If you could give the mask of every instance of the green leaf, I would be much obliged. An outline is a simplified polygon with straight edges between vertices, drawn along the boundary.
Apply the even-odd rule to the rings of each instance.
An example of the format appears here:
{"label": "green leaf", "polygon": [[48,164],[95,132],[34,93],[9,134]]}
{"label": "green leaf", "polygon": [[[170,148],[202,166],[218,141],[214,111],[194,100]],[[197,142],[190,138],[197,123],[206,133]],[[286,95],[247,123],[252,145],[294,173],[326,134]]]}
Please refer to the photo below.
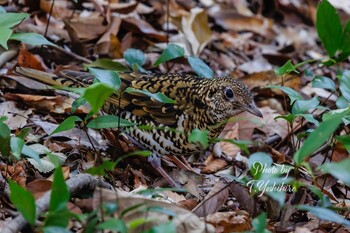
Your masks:
{"label": "green leaf", "polygon": [[284,65],[276,69],[275,68],[275,73],[278,75],[282,75],[291,73],[292,72],[299,73],[295,66],[292,64],[291,60],[288,60]]}
{"label": "green leaf", "polygon": [[143,150],[141,151],[134,151],[119,157],[118,158],[115,163],[116,166],[120,161],[121,161],[126,158],[133,156],[137,156],[148,157],[152,155],[152,152],[151,151]]}
{"label": "green leaf", "polygon": [[208,132],[207,130],[193,129],[189,137],[189,142],[194,143],[199,143],[203,148],[207,148],[209,145]]}
{"label": "green leaf", "polygon": [[345,226],[350,227],[350,221],[345,219],[344,217],[340,215],[329,209],[321,207],[313,206],[302,205],[298,205],[297,208],[301,210],[303,210],[309,212],[314,215],[318,218],[322,220],[334,222]]}
{"label": "green leaf", "polygon": [[176,103],[176,101],[172,99],[171,99],[162,93],[158,92],[154,94],[149,92],[150,91],[145,90],[141,90],[130,87],[129,87],[123,92],[132,93],[141,93],[154,99],[162,103],[166,103],[171,104]]}
{"label": "green leaf", "polygon": [[7,120],[8,120],[8,117],[6,116],[0,116],[0,123],[2,123]]}
{"label": "green leaf", "polygon": [[323,1],[319,3],[317,8],[316,23],[316,27],[318,35],[329,55],[331,57],[335,55],[336,51],[342,47],[341,42],[343,33],[339,15],[336,10],[327,0],[323,0]]}
{"label": "green leaf", "polygon": [[58,47],[54,44],[41,35],[36,33],[21,33],[17,32],[19,33],[13,33],[10,37],[9,39],[20,41],[23,43],[24,43],[36,46],[47,45]]}
{"label": "green leaf", "polygon": [[285,94],[286,93],[289,97],[292,105],[295,100],[301,100],[303,99],[301,95],[296,91],[293,89],[289,87],[276,85],[268,85],[267,88],[276,89],[282,90]]}
{"label": "green leaf", "polygon": [[159,57],[154,64],[154,66],[157,66],[162,63],[176,58],[184,56],[185,52],[183,48],[175,44],[169,44]]}
{"label": "green leaf", "polygon": [[84,171],[87,173],[93,175],[102,176],[106,175],[107,170],[108,171],[112,171],[115,168],[116,164],[117,163],[109,160],[105,160],[107,161],[103,161],[103,163],[101,165],[92,167]]}
{"label": "green leaf", "polygon": [[11,151],[14,156],[18,159],[20,159],[20,156],[22,152],[23,146],[25,145],[25,141],[22,139],[18,137],[11,137],[10,142]]}
{"label": "green leaf", "polygon": [[341,161],[336,163],[326,163],[321,166],[320,169],[323,173],[326,173],[331,174],[331,175],[345,183],[348,186],[350,186],[350,168],[349,170],[350,164],[350,159],[345,159]]}
{"label": "green leaf", "polygon": [[296,100],[293,105],[292,108],[292,113],[295,114],[301,114],[307,112],[311,109],[315,109],[319,104],[320,103],[317,97],[313,97],[312,99],[306,100]]}
{"label": "green leaf", "polygon": [[261,152],[257,152],[250,155],[248,162],[248,166],[251,173],[255,180],[260,178],[262,173],[264,168],[269,168],[272,164],[273,162],[271,156],[268,155],[268,154]]}
{"label": "green leaf", "polygon": [[213,78],[214,74],[214,73],[210,67],[200,59],[196,57],[192,56],[189,56],[188,59],[190,65],[194,71],[198,76],[210,79]]}
{"label": "green leaf", "polygon": [[24,140],[29,134],[31,129],[29,128],[24,128],[17,134],[17,138],[18,137]]}
{"label": "green leaf", "polygon": [[98,112],[104,104],[107,99],[114,91],[114,89],[103,83],[95,83],[86,88],[86,89],[83,95],[87,102],[91,105],[92,111],[94,113]]}
{"label": "green leaf", "polygon": [[304,159],[310,155],[317,149],[327,141],[335,130],[337,129],[339,125],[342,121],[342,119],[345,115],[349,113],[349,108],[348,110],[338,113],[333,114],[333,116],[326,120],[321,123],[318,128],[311,133],[310,134],[301,147],[294,155],[294,159],[296,163],[296,164],[300,164]]}
{"label": "green leaf", "polygon": [[127,62],[129,65],[129,66],[133,68],[133,70],[138,70],[144,63],[146,59],[144,54],[141,50],[130,48],[124,52],[124,57]]}
{"label": "green leaf", "polygon": [[303,117],[304,118],[308,121],[316,125],[317,126],[319,126],[319,121],[318,121],[314,118],[312,114],[298,114],[298,115]]}
{"label": "green leaf", "polygon": [[336,136],[336,140],[337,140],[341,143],[342,143],[345,148],[350,155],[350,136],[348,135],[343,135],[341,136]]}
{"label": "green leaf", "polygon": [[1,122],[0,123],[0,152],[2,156],[7,157],[10,155],[10,138],[11,132],[9,128],[5,123]]}
{"label": "green leaf", "polygon": [[110,59],[104,58],[100,59],[98,59],[93,62],[84,66],[89,67],[94,67],[103,69],[107,70],[111,70],[124,72],[130,70],[119,62],[116,62]]}
{"label": "green leaf", "polygon": [[312,86],[316,88],[321,88],[328,89],[332,91],[334,91],[336,90],[336,86],[333,80],[327,77],[323,76],[315,76],[312,81]]}
{"label": "green leaf", "polygon": [[123,233],[127,233],[127,227],[124,221],[123,221],[119,219],[111,218],[97,225],[97,229],[102,230],[109,230],[118,232]]}
{"label": "green leaf", "polygon": [[51,226],[47,226],[49,227],[44,227],[43,230],[44,233],[73,233],[67,229],[65,228],[67,227]]}
{"label": "green leaf", "polygon": [[350,103],[350,71],[344,71],[341,77],[340,82],[339,88],[344,98]]}
{"label": "green leaf", "polygon": [[64,178],[62,170],[63,169],[59,166],[60,167],[56,167],[53,176],[54,176],[53,181],[51,188],[50,208],[49,206],[50,213],[51,212],[58,212],[66,209],[66,206],[70,198],[70,195],[66,184]]}
{"label": "green leaf", "polygon": [[349,106],[349,102],[344,98],[346,97],[341,96],[337,98],[336,103],[337,108],[340,109],[347,108]]}
{"label": "green leaf", "polygon": [[167,233],[175,233],[177,232],[176,227],[172,221],[170,221],[166,223],[162,223],[156,226],[151,227],[150,229],[142,232],[143,233],[162,233],[166,232]]}
{"label": "green leaf", "polygon": [[76,123],[76,122],[80,122],[83,120],[80,117],[76,116],[70,116],[61,123],[50,135],[52,135],[61,132],[69,130],[75,127]]}
{"label": "green leaf", "polygon": [[100,129],[109,128],[113,128],[126,127],[135,126],[136,124],[124,119],[117,117],[119,116],[111,115],[102,115],[104,116],[100,116],[92,120],[87,124],[87,128]]}
{"label": "green leaf", "polygon": [[8,49],[7,45],[7,41],[8,41],[13,31],[12,28],[23,21],[25,19],[30,16],[28,15],[30,14],[22,13],[0,13],[0,32],[1,30],[0,37],[0,45],[4,47],[6,49]]}
{"label": "green leaf", "polygon": [[34,159],[37,163],[41,164],[40,157],[35,151],[26,145],[23,145],[22,152],[22,154],[30,158]]}
{"label": "green leaf", "polygon": [[113,91],[118,91],[121,85],[121,81],[119,76],[117,72],[109,70],[105,70],[93,68],[89,68],[89,72],[94,75],[97,79],[99,81],[109,86],[115,90]]}
{"label": "green leaf", "polygon": [[270,233],[270,231],[266,229],[267,225],[267,219],[266,214],[267,213],[263,212],[260,214],[252,220],[252,222],[253,228],[255,233]]}
{"label": "green leaf", "polygon": [[46,227],[44,228],[54,227],[58,230],[60,230],[60,228],[66,228],[68,224],[70,219],[75,218],[76,218],[76,215],[72,213],[67,209],[66,208],[55,212],[49,212],[45,220],[44,226]]}
{"label": "green leaf", "polygon": [[23,216],[27,222],[34,226],[35,223],[36,215],[36,211],[35,200],[33,194],[25,189],[21,186],[11,180],[9,180],[9,185],[11,193],[10,195],[10,199],[12,203],[18,210]]}
{"label": "green leaf", "polygon": [[350,20],[348,20],[344,28],[342,35],[340,50],[344,53],[349,53],[350,51]]}

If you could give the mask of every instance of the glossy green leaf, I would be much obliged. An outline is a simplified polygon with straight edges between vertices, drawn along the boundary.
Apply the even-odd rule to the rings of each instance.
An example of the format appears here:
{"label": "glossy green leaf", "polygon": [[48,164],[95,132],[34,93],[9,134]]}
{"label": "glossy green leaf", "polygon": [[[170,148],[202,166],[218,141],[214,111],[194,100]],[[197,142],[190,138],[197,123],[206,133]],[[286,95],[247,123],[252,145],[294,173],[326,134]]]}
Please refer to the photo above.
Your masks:
{"label": "glossy green leaf", "polygon": [[117,163],[109,160],[105,160],[107,161],[103,161],[101,165],[95,166],[90,168],[84,171],[87,173],[93,175],[102,176],[106,175],[106,172],[111,171],[115,168],[116,164]]}
{"label": "glossy green leaf", "polygon": [[103,69],[107,70],[111,70],[123,72],[130,70],[122,64],[118,62],[114,61],[110,59],[104,58],[100,59],[98,59],[93,62],[84,66],[89,67],[94,67]]}
{"label": "glossy green leaf", "polygon": [[275,68],[275,73],[278,75],[282,75],[291,73],[292,72],[299,73],[295,66],[292,64],[291,60],[288,60],[284,65],[276,69]]}
{"label": "glossy green leaf", "polygon": [[343,145],[349,154],[350,154],[350,136],[348,135],[342,135],[340,136],[336,136],[336,140],[343,144]]}
{"label": "glossy green leaf", "polygon": [[324,0],[319,3],[317,8],[316,23],[316,27],[318,35],[322,43],[329,55],[331,57],[335,55],[336,51],[342,47],[341,43],[342,37],[343,31],[342,33],[342,28],[340,18],[336,10],[327,0]]}
{"label": "glossy green leaf", "polygon": [[339,82],[340,83],[339,88],[341,92],[343,97],[350,103],[350,71],[344,71]]}
{"label": "glossy green leaf", "polygon": [[10,199],[12,203],[18,210],[23,216],[27,222],[34,226],[35,223],[36,215],[36,211],[35,200],[33,194],[25,189],[21,186],[11,180],[9,180],[9,185],[11,193],[10,195]]}
{"label": "glossy green leaf", "polygon": [[350,51],[350,20],[348,20],[344,28],[342,35],[341,44],[340,48],[343,53],[349,53]]}
{"label": "glossy green leaf", "polygon": [[325,208],[316,206],[300,205],[296,207],[301,210],[303,210],[309,212],[314,215],[318,218],[322,220],[334,222],[345,226],[350,227],[350,221],[346,219],[342,216],[338,214],[332,210]]}
{"label": "glossy green leaf", "polygon": [[338,97],[336,101],[336,105],[338,109],[342,109],[347,107],[349,106],[349,102],[344,98],[346,97],[341,96],[339,97]]}
{"label": "glossy green leaf", "polygon": [[37,46],[45,45],[56,46],[58,45],[56,45],[46,39],[46,38],[39,34],[35,33],[13,33],[10,37],[9,39],[14,40],[20,41],[23,43],[32,45]]}
{"label": "glossy green leaf", "polygon": [[261,175],[263,171],[264,168],[269,168],[272,164],[273,162],[271,156],[268,155],[268,154],[261,152],[256,152],[249,156],[248,165],[250,172],[254,178],[255,179],[257,179],[262,176]]}
{"label": "glossy green leaf", "polygon": [[350,186],[350,159],[345,159],[341,161],[336,163],[326,163],[321,166],[320,169],[323,173],[326,173],[331,174],[331,175],[345,183],[346,185]]}
{"label": "glossy green leaf", "polygon": [[76,122],[80,122],[83,120],[80,117],[76,116],[71,116],[67,118],[59,125],[58,126],[50,135],[52,135],[61,132],[69,130],[75,127],[76,123]]}
{"label": "glossy green leaf", "polygon": [[119,116],[111,115],[102,115],[104,116],[100,116],[90,121],[87,125],[88,128],[99,129],[109,128],[113,128],[126,127],[135,126],[136,124],[124,119],[117,117]]}
{"label": "glossy green leaf", "polygon": [[49,227],[44,227],[43,229],[43,233],[73,233],[69,230],[65,228],[67,227],[51,226],[47,226]]}
{"label": "glossy green leaf", "polygon": [[152,152],[147,150],[143,150],[141,151],[134,151],[119,157],[118,158],[115,162],[115,165],[119,164],[119,162],[126,158],[134,156],[137,156],[148,157],[152,155]]}
{"label": "glossy green leaf", "polygon": [[285,93],[289,96],[291,103],[291,104],[296,100],[301,100],[303,99],[301,95],[296,91],[293,89],[289,87],[284,86],[272,85],[268,85],[267,88],[276,89],[282,90]]}
{"label": "glossy green leaf", "polygon": [[312,86],[316,88],[321,88],[328,89],[332,91],[334,91],[336,90],[336,86],[333,80],[327,77],[323,76],[315,76],[312,81]]}
{"label": "glossy green leaf", "polygon": [[349,114],[349,110],[338,113],[332,115],[334,116],[320,123],[319,127],[311,133],[310,134],[301,147],[294,155],[294,159],[297,164],[299,164],[327,141],[338,127],[341,122],[342,122],[342,118],[347,114]]}
{"label": "glossy green leaf", "polygon": [[266,229],[267,225],[267,217],[265,212],[263,212],[260,214],[252,220],[252,225],[255,233],[270,233],[270,231]]}
{"label": "glossy green leaf", "polygon": [[70,195],[66,184],[64,178],[62,170],[63,169],[59,166],[60,167],[56,167],[53,176],[54,176],[53,181],[51,188],[50,208],[49,206],[50,213],[51,212],[58,212],[66,209],[66,206],[70,198]]}
{"label": "glossy green leaf", "polygon": [[183,48],[175,44],[169,44],[159,57],[154,64],[154,66],[157,66],[162,63],[176,58],[184,56],[185,52]]}
{"label": "glossy green leaf", "polygon": [[0,150],[1,154],[5,157],[8,157],[10,154],[10,138],[11,132],[9,128],[5,123],[1,122],[0,123]]}
{"label": "glossy green leaf", "polygon": [[97,225],[97,229],[102,230],[109,230],[122,233],[126,233],[128,232],[127,227],[124,221],[119,219],[111,218]]}
{"label": "glossy green leaf", "polygon": [[203,148],[207,148],[209,145],[208,132],[209,131],[205,130],[194,129],[191,133],[189,137],[189,142],[194,143],[199,143]]}
{"label": "glossy green leaf", "polygon": [[69,222],[72,218],[76,218],[76,215],[72,213],[66,208],[63,209],[58,211],[53,212],[49,212],[45,220],[44,226],[46,226],[43,228],[56,227],[56,230],[60,231],[60,228],[66,228]]}
{"label": "glossy green leaf", "polygon": [[23,145],[22,152],[22,154],[28,157],[33,159],[40,164],[41,164],[40,157],[35,151],[26,145]]}
{"label": "glossy green leaf", "polygon": [[24,128],[17,134],[17,138],[18,137],[24,140],[29,134],[31,129],[29,128]]}
{"label": "glossy green leaf", "polygon": [[94,68],[89,68],[89,72],[94,75],[97,79],[99,81],[109,86],[115,90],[116,91],[118,91],[121,85],[121,81],[119,76],[117,72],[115,71],[109,70],[105,70]]}
{"label": "glossy green leaf", "polygon": [[171,104],[175,103],[175,100],[171,99],[162,93],[159,92],[154,94],[155,93],[150,93],[149,91],[145,90],[141,90],[130,87],[129,87],[123,92],[132,93],[141,93],[154,99],[162,103],[167,103]]}
{"label": "glossy green leaf", "polygon": [[308,121],[316,125],[317,126],[319,126],[319,121],[318,121],[314,118],[312,114],[298,114],[298,115],[303,117],[304,118]]}
{"label": "glossy green leaf", "polygon": [[22,153],[23,146],[25,145],[25,141],[22,139],[18,137],[11,137],[10,142],[11,151],[14,156],[18,159],[20,159],[20,156]]}
{"label": "glossy green leaf", "polygon": [[133,68],[133,70],[138,69],[143,65],[146,59],[144,54],[141,50],[130,48],[124,52],[124,57],[127,62],[129,65],[129,66]]}
{"label": "glossy green leaf", "polygon": [[292,113],[295,114],[301,114],[307,112],[312,109],[314,109],[319,106],[319,102],[320,103],[317,97],[313,97],[312,99],[306,100],[296,100],[294,103],[292,107]]}
{"label": "glossy green leaf", "polygon": [[107,85],[103,83],[95,83],[86,88],[86,89],[83,95],[83,96],[90,105],[92,109],[92,112],[95,113],[99,111],[104,104],[108,97],[113,94],[114,90],[114,89]]}
{"label": "glossy green leaf", "polygon": [[205,63],[202,60],[198,58],[193,56],[189,56],[188,59],[190,65],[194,71],[198,76],[210,79],[214,77],[214,73],[212,69]]}
{"label": "glossy green leaf", "polygon": [[30,14],[22,13],[6,13],[2,12],[4,13],[0,13],[0,32],[1,30],[0,37],[0,45],[4,47],[6,49],[8,49],[7,45],[7,41],[8,41],[13,31],[12,28],[23,21],[25,19],[30,16],[28,15]]}
{"label": "glossy green leaf", "polygon": [[158,225],[152,227],[148,230],[143,231],[142,233],[165,233],[163,232],[170,233],[175,233],[177,232],[176,227],[172,221],[170,221],[166,223],[162,223]]}

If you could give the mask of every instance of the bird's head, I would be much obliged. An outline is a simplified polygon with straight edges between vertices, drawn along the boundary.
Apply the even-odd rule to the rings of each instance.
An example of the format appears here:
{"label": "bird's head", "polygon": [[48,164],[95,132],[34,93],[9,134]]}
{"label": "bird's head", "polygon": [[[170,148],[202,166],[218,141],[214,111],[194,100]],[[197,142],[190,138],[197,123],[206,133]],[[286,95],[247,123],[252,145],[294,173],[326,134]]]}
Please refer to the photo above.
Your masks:
{"label": "bird's head", "polygon": [[218,121],[226,120],[227,119],[242,112],[246,111],[256,116],[261,117],[263,116],[261,112],[254,103],[253,96],[251,92],[246,85],[239,81],[230,77],[214,78],[207,96],[207,100],[209,100],[209,105],[212,112],[214,118]]}

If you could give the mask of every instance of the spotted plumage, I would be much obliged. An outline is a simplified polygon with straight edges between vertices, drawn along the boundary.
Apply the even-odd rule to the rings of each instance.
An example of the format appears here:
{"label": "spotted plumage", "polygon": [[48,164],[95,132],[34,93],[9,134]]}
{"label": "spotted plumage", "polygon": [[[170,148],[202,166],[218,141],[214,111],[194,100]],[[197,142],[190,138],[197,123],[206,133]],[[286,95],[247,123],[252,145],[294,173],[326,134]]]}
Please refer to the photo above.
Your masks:
{"label": "spotted plumage", "polygon": [[[129,120],[140,125],[152,126],[150,127],[133,127],[126,129],[127,133],[136,141],[145,148],[153,152],[154,155],[159,156],[166,154],[175,155],[184,155],[199,151],[201,146],[189,142],[188,137],[193,129],[208,130],[210,138],[218,137],[224,126],[224,122],[233,116],[244,111],[248,111],[257,116],[261,116],[260,112],[254,104],[252,94],[244,84],[230,77],[225,77],[210,79],[206,79],[191,75],[167,74],[144,74],[130,72],[132,73],[119,73],[122,82],[121,91],[127,87],[131,87],[141,90],[146,90],[152,93],[161,92],[171,99],[175,100],[175,104],[164,103],[157,101],[142,93],[122,93],[119,98],[115,95],[110,97],[104,107],[105,111],[111,114],[116,114],[119,110],[122,118]],[[91,75],[87,73],[68,71],[62,71],[60,76],[53,75],[38,71],[25,68],[18,68],[16,72],[49,85],[80,86],[85,86],[91,83]]]}

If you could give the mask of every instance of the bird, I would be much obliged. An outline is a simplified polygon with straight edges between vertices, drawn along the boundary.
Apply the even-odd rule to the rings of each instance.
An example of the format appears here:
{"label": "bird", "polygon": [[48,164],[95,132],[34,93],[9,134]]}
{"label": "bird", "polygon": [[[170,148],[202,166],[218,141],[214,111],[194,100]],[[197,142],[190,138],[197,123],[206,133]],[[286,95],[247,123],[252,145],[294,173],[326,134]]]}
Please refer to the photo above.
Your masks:
{"label": "bird", "polygon": [[[224,128],[228,119],[242,112],[247,112],[262,118],[262,113],[256,105],[252,93],[244,83],[230,76],[208,79],[189,74],[166,73],[162,74],[131,72],[118,72],[121,81],[120,94],[115,94],[108,98],[103,108],[104,111],[110,114],[116,114],[120,117],[136,124],[136,125],[125,129],[126,134],[142,148],[152,151],[148,159],[151,164],[167,181],[173,188],[179,185],[162,169],[160,158],[164,155],[181,156],[196,153],[203,150],[203,146],[190,140],[189,136],[194,129],[208,132],[208,139],[217,138]],[[17,67],[16,73],[28,78],[53,86],[84,87],[92,83],[94,76],[87,72],[63,70],[57,75],[22,67]],[[161,93],[173,100],[173,103],[165,103],[141,92],[123,92],[127,87],[152,93]],[[143,124],[150,127],[137,127]]]}

